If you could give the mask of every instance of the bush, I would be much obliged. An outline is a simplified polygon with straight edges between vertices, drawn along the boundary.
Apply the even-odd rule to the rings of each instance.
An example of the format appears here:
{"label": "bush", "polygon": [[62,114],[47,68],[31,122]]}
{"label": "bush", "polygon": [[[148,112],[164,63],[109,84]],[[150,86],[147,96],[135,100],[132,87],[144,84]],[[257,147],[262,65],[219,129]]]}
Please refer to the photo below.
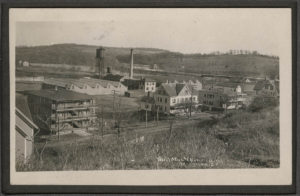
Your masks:
{"label": "bush", "polygon": [[270,97],[256,97],[249,106],[248,109],[248,110],[252,112],[256,112],[260,111],[265,108],[275,107],[279,105],[279,100],[278,98]]}

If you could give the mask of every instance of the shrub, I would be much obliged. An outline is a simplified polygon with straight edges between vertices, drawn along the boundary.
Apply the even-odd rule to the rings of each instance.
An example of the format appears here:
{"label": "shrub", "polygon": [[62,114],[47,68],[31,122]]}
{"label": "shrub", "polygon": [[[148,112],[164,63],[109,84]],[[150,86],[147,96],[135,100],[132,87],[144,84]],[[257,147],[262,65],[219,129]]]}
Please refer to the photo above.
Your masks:
{"label": "shrub", "polygon": [[248,109],[248,110],[252,112],[256,112],[260,111],[265,108],[275,107],[279,105],[279,101],[278,98],[268,97],[256,97],[249,106]]}

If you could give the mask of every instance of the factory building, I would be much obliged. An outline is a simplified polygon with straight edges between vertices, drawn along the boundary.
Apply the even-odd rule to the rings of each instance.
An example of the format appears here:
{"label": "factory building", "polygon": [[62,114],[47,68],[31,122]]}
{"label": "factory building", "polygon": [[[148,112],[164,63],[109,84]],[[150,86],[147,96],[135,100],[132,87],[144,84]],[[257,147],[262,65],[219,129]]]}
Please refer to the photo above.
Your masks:
{"label": "factory building", "polygon": [[34,121],[36,125],[40,128],[43,133],[47,133],[64,134],[73,132],[78,131],[84,131],[94,129],[95,124],[96,120],[95,109],[96,109],[95,102],[91,96],[86,95],[66,90],[60,90],[46,89],[48,90],[28,91],[23,93],[28,96],[28,104]]}
{"label": "factory building", "polygon": [[112,94],[116,93],[117,94],[124,95],[128,88],[120,82],[88,78],[73,79],[65,78],[50,78],[44,80],[42,88],[45,89],[61,89],[68,90],[80,93],[91,95],[95,95]]}

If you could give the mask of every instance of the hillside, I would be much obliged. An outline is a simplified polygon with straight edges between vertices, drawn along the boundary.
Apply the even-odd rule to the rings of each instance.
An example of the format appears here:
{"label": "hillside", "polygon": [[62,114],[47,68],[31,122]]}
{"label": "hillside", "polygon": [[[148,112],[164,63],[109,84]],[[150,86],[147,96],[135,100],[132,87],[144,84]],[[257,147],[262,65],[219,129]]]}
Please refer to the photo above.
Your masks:
{"label": "hillside", "polygon": [[[241,54],[237,55],[229,54],[216,54],[212,55],[202,54],[186,54],[171,52],[166,50],[147,48],[136,48],[135,51],[134,63],[142,65],[150,65],[157,64],[162,69],[169,71],[173,71],[197,73],[234,75],[268,76],[273,77],[279,74],[279,58],[257,54]],[[97,46],[69,44],[56,44],[58,45],[27,47],[16,47],[16,61],[22,60],[32,63],[63,64],[93,66],[95,65],[95,51]],[[106,64],[117,70],[123,70],[128,67],[128,63],[130,62],[130,52],[129,48],[105,47],[105,64]]]}

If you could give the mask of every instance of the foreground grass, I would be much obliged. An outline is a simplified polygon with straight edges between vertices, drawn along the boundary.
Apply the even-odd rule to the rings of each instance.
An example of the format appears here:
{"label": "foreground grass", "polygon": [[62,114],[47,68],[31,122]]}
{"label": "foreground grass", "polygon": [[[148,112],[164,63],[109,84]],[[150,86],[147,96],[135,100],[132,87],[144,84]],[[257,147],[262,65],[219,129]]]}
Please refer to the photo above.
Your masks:
{"label": "foreground grass", "polygon": [[119,136],[116,135],[108,140],[106,140],[100,136],[93,137],[87,142],[74,142],[65,146],[45,147],[43,153],[41,147],[37,147],[36,151],[27,164],[17,164],[17,171],[71,170],[101,170],[124,169],[168,169],[231,168],[272,167],[279,167],[279,112],[277,107],[271,107],[258,112],[248,111],[235,111],[231,113],[227,113],[223,118],[217,119],[213,119],[200,123],[196,123],[192,126],[175,128],[168,131],[154,134],[138,135],[132,132]]}

